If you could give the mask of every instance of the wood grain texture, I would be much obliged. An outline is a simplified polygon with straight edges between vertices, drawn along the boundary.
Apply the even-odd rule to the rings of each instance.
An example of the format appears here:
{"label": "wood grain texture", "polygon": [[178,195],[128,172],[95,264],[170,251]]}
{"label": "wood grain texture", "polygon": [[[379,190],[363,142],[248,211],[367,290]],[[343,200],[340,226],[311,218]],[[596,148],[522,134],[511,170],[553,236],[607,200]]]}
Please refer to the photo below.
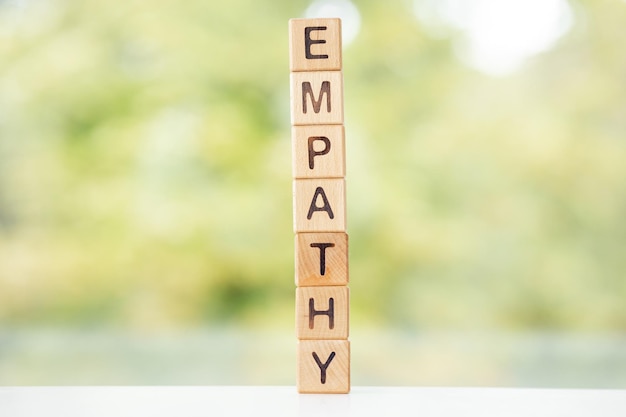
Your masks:
{"label": "wood grain texture", "polygon": [[296,179],[293,183],[293,203],[294,229],[295,233],[306,232],[346,232],[345,179]]}
{"label": "wood grain texture", "polygon": [[291,121],[292,126],[293,224],[295,234],[296,334],[298,339],[297,388],[300,393],[349,393],[350,387],[349,297],[348,238],[346,232],[346,201],[345,183],[346,167],[343,95],[341,20],[337,18],[318,19],[290,19],[289,24]]}
{"label": "wood grain texture", "polygon": [[297,390],[301,393],[348,393],[350,389],[350,342],[346,340],[317,340],[315,341],[299,341],[297,349]]}
{"label": "wood grain texture", "polygon": [[344,120],[343,107],[343,76],[341,71],[320,71],[318,72],[294,72],[290,74],[291,121],[291,125],[339,124],[343,124]]}
{"label": "wood grain texture", "polygon": [[298,339],[347,339],[349,334],[349,288],[345,286],[320,286],[318,287],[297,287],[296,292],[296,334]]}
{"label": "wood grain texture", "polygon": [[341,70],[342,58],[341,20],[338,18],[316,18],[314,19],[290,19],[289,27],[290,71],[294,72],[303,71],[316,71]]}
{"label": "wood grain texture", "polygon": [[298,233],[295,237],[295,284],[300,287],[311,286],[322,286],[347,285],[349,281],[349,273],[348,262],[349,258],[348,245],[348,234],[340,232],[333,233]]}
{"label": "wood grain texture", "polygon": [[343,125],[311,125],[307,126],[292,126],[292,170],[294,178],[338,178],[345,177],[346,171],[344,129]]}

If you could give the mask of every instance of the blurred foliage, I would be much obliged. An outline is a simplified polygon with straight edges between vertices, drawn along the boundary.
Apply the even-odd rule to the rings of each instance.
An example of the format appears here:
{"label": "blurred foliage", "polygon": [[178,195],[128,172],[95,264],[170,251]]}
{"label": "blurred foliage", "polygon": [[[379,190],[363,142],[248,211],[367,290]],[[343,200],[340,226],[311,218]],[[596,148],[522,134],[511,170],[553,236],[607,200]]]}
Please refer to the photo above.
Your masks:
{"label": "blurred foliage", "polygon": [[[147,328],[227,323],[256,326],[292,324],[294,303],[287,20],[302,15],[307,3],[269,0],[119,2],[58,0],[28,2],[21,12],[0,1],[0,320],[6,325],[56,324]],[[606,331],[626,331],[626,58],[623,48],[626,3],[617,1],[580,1],[574,4],[577,15],[574,28],[552,51],[536,57],[517,73],[495,79],[459,65],[453,53],[452,35],[435,39],[421,28],[407,1],[356,1],[362,18],[360,34],[344,52],[348,207],[353,325],[401,326],[407,329],[484,326]]]}

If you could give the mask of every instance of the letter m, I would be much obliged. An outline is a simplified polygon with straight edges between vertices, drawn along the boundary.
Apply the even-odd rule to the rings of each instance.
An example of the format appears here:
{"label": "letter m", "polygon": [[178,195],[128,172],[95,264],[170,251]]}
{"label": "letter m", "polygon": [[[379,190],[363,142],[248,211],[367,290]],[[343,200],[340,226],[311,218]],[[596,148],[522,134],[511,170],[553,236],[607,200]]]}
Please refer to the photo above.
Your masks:
{"label": "letter m", "polygon": [[321,88],[317,100],[315,97],[312,88],[311,83],[307,81],[302,83],[302,101],[303,113],[307,114],[307,96],[310,96],[313,107],[315,113],[319,113],[321,108],[323,96],[326,95],[326,102],[327,112],[330,113],[331,111],[331,97],[330,82],[326,81],[322,82]]}

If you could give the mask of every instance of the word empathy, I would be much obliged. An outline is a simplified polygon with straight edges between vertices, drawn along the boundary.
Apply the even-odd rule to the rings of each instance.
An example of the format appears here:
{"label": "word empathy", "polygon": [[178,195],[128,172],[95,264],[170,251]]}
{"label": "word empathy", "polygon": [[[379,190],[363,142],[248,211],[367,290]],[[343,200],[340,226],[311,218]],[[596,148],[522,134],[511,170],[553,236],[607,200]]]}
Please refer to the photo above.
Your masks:
{"label": "word empathy", "polygon": [[300,393],[348,393],[350,389],[350,368],[348,262],[348,237],[346,233],[345,154],[342,71],[341,20],[336,18],[318,19],[290,19],[289,24],[293,174],[293,204],[295,243],[296,321],[296,332],[298,340],[297,369],[297,388]]}

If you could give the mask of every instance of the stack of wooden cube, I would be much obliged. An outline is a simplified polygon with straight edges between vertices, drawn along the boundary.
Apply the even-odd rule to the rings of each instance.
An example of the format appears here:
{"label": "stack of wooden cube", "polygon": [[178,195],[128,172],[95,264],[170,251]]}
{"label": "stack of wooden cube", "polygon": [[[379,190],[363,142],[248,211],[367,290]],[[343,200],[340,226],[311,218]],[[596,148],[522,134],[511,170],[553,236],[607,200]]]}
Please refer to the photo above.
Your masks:
{"label": "stack of wooden cube", "polygon": [[318,19],[290,19],[289,24],[293,169],[296,305],[296,332],[298,340],[297,387],[300,393],[347,393],[350,389],[349,305],[348,238],[346,231],[345,154],[341,28],[341,21],[337,18]]}

